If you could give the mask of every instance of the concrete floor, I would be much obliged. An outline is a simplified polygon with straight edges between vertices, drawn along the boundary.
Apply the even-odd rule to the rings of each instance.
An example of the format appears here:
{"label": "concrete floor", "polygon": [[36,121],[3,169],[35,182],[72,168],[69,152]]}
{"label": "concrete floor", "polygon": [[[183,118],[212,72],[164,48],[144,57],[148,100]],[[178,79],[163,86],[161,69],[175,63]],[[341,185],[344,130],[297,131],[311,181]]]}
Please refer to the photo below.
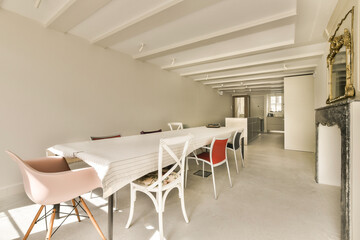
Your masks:
{"label": "concrete floor", "polygon": [[[304,152],[283,150],[283,134],[263,134],[245,149],[246,167],[241,169],[237,175],[232,154],[228,151],[233,187],[229,186],[225,165],[216,168],[215,172],[218,194],[218,199],[214,200],[212,181],[212,177],[202,178],[191,174],[201,167],[191,162],[189,174],[188,185],[185,191],[186,207],[190,222],[186,225],[181,212],[180,202],[175,189],[169,196],[166,203],[164,218],[164,231],[166,239],[210,239],[279,240],[331,240],[340,239],[340,188],[336,187],[316,184],[314,180],[314,154]],[[114,213],[114,239],[158,239],[157,224],[157,214],[151,201],[146,195],[138,193],[132,227],[124,229],[128,217],[129,209],[129,188],[125,187],[119,193],[120,210]],[[24,194],[13,199],[0,200],[0,239],[19,239],[23,237],[39,206],[30,202]],[[88,218],[78,224],[75,216],[70,218],[51,239],[100,239]],[[107,229],[107,210],[106,201],[99,197],[89,199],[89,193],[83,196],[88,200],[88,205],[105,234]],[[36,225],[29,239],[45,239],[45,225],[41,222]],[[54,223],[59,224],[60,220]]]}

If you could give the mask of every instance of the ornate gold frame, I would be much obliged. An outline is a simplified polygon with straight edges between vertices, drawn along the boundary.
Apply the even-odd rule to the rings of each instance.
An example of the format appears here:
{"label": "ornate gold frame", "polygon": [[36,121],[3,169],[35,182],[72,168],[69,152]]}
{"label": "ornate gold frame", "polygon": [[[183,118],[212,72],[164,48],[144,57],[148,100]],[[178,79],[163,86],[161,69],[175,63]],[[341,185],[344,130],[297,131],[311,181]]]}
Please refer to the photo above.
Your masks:
{"label": "ornate gold frame", "polygon": [[[355,90],[353,84],[353,61],[354,57],[353,50],[353,32],[354,10],[354,6],[345,16],[338,25],[333,35],[329,38],[330,46],[330,51],[327,57],[328,78],[329,90],[329,96],[326,102],[328,104],[332,103],[336,101],[351,97],[355,95]],[[332,76],[333,66],[334,60],[336,55],[344,45],[346,49],[346,79],[345,94],[341,96],[332,96]],[[344,30],[344,34],[336,36],[336,34],[342,24],[351,12],[351,33],[346,27]]]}

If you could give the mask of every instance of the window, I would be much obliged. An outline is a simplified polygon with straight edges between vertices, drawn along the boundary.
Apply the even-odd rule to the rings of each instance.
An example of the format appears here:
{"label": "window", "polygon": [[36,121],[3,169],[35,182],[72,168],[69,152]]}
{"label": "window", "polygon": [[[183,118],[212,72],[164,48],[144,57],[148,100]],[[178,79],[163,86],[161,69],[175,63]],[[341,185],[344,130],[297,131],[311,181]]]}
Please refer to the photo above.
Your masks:
{"label": "window", "polygon": [[273,112],[282,112],[282,96],[271,96],[270,99],[270,111]]}

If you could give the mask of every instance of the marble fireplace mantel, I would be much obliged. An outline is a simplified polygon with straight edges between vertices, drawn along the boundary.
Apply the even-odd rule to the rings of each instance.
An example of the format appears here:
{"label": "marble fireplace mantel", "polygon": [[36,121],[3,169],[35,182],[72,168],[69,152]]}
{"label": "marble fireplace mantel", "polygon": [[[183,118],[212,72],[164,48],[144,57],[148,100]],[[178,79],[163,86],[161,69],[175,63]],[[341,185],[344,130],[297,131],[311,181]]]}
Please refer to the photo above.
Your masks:
{"label": "marble fireplace mantel", "polygon": [[350,106],[351,100],[347,100],[341,102],[332,104],[321,108],[315,109],[316,138],[316,154],[315,179],[318,184],[319,157],[318,159],[319,151],[319,124],[330,127],[336,125],[339,127],[341,134],[341,197],[340,202],[341,206],[341,240],[350,240],[350,171]]}

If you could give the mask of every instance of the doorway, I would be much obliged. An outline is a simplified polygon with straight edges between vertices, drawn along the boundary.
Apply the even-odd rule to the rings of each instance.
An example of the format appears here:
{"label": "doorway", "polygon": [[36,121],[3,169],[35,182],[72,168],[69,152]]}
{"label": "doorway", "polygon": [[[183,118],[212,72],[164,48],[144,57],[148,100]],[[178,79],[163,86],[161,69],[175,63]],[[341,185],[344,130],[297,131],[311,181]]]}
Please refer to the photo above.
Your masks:
{"label": "doorway", "polygon": [[233,117],[238,118],[248,118],[249,116],[249,96],[235,96],[237,97],[233,97]]}

